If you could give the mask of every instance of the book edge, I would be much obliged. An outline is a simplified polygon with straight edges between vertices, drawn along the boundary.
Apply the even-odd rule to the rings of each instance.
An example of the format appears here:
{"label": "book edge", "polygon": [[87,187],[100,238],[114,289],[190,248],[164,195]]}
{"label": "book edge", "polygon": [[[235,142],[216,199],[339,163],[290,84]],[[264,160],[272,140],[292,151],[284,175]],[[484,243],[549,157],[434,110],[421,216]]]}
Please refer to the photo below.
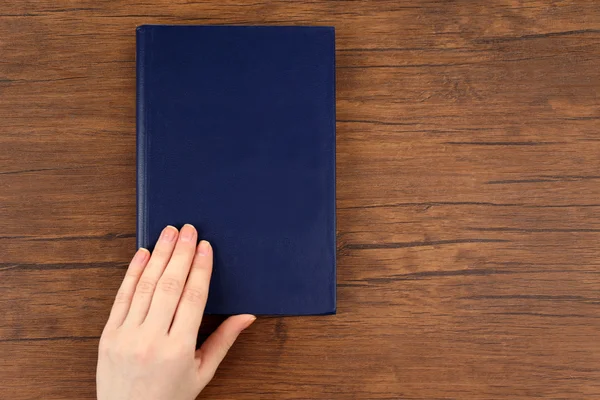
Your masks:
{"label": "book edge", "polygon": [[144,72],[146,52],[145,51],[145,26],[140,26],[136,28],[136,187],[137,214],[136,217],[136,244],[137,248],[148,247],[147,220],[147,203],[146,198],[147,188],[146,159],[147,154],[146,141],[147,137],[146,132],[146,126],[145,97],[144,92],[145,86],[144,82],[145,76]]}

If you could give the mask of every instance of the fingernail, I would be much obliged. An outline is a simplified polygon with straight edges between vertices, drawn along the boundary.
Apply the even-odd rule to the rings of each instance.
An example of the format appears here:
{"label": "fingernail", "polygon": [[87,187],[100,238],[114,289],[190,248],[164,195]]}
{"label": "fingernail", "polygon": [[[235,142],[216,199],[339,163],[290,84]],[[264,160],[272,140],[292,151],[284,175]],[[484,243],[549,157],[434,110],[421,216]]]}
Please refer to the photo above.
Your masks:
{"label": "fingernail", "polygon": [[247,329],[250,325],[256,321],[256,316],[252,315],[249,319],[244,328],[245,329]]}
{"label": "fingernail", "polygon": [[190,224],[186,224],[181,230],[180,237],[181,241],[188,242],[194,241],[196,229]]}
{"label": "fingernail", "polygon": [[132,261],[139,263],[144,262],[150,253],[147,249],[143,248],[139,248],[134,257],[134,260]]}
{"label": "fingernail", "polygon": [[169,225],[163,230],[161,238],[166,241],[170,242],[173,241],[177,233],[177,229],[174,227]]}
{"label": "fingernail", "polygon": [[209,254],[210,252],[211,247],[209,242],[205,240],[202,240],[199,245],[198,248],[198,254],[202,256],[205,256]]}

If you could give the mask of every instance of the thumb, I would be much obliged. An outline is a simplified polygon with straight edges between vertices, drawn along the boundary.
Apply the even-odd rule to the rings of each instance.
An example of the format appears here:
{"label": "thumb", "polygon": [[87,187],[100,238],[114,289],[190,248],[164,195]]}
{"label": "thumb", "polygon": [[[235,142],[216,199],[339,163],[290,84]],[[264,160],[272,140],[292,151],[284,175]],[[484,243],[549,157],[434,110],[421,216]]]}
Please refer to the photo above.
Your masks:
{"label": "thumb", "polygon": [[205,379],[207,384],[214,375],[218,367],[223,360],[240,333],[247,328],[256,320],[255,316],[247,314],[231,316],[223,322],[206,340],[196,352],[196,357],[200,362],[200,376]]}

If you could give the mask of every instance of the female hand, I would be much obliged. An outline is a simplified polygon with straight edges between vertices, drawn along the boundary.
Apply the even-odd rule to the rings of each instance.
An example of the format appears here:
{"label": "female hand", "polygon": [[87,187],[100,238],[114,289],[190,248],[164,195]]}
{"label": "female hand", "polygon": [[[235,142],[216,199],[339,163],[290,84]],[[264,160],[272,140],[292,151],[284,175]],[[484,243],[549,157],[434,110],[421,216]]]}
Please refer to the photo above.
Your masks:
{"label": "female hand", "polygon": [[213,259],[212,247],[204,240],[196,247],[197,233],[193,226],[185,224],[180,233],[172,225],[165,228],[152,254],[146,249],[139,249],[131,262],[117,295],[107,323],[100,340],[97,374],[97,395],[99,400],[193,400],[213,377],[217,368],[240,333],[256,319],[251,315],[239,315],[228,318],[205,342],[199,350],[195,350],[197,336],[207,299]]}

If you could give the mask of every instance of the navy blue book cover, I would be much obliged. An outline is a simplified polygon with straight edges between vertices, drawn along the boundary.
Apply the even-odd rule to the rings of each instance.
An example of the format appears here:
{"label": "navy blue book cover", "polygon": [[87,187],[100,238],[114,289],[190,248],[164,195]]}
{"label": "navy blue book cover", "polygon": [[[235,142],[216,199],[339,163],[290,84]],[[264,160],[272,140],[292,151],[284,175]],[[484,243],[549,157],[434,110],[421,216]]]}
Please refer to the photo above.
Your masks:
{"label": "navy blue book cover", "polygon": [[214,248],[215,262],[206,312],[211,314],[306,315],[336,313],[335,124],[335,50],[334,29],[330,27],[198,26],[146,25],[137,28],[137,246],[152,249],[162,229],[169,224],[179,227],[189,222],[198,229],[200,238],[210,241]]}

